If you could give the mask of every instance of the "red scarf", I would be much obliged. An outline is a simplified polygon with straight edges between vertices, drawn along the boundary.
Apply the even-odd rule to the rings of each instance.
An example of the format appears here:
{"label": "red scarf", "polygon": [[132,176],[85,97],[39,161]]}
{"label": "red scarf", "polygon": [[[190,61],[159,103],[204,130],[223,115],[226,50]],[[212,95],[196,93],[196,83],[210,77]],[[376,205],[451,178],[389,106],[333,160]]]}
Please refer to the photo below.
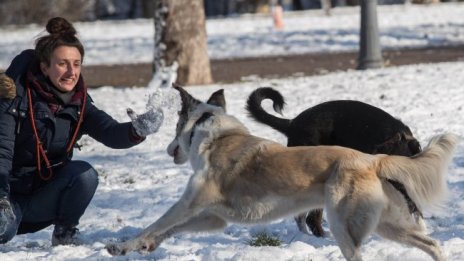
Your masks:
{"label": "red scarf", "polygon": [[[39,73],[37,69],[32,69],[33,67],[38,68],[34,66],[27,72],[27,81],[29,82],[29,86],[42,98],[47,102],[48,106],[52,112],[54,114],[62,109],[62,104],[52,91],[51,92],[50,88],[56,88],[40,73]],[[75,88],[75,92],[70,101],[67,105],[74,105],[79,106],[83,104],[83,100],[87,93],[87,89],[84,83],[82,75],[81,74]]]}

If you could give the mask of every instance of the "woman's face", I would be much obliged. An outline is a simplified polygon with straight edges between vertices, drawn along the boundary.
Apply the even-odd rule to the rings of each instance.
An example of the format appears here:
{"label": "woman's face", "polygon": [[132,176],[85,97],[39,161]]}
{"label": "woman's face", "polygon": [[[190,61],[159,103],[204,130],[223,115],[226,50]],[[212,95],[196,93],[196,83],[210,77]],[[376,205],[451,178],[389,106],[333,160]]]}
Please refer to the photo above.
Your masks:
{"label": "woman's face", "polygon": [[82,61],[80,52],[76,47],[64,46],[58,46],[53,52],[50,58],[50,64],[48,67],[43,61],[40,65],[43,74],[48,77],[55,87],[62,92],[68,92],[73,90],[77,83],[81,72],[81,65]]}

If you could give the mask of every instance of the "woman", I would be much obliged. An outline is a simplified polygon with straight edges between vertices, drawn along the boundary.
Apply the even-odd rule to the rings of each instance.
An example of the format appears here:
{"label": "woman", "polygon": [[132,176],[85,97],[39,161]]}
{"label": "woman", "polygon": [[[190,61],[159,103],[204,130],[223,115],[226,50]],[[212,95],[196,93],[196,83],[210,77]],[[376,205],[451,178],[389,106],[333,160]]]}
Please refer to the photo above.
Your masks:
{"label": "woman", "polygon": [[3,77],[0,86],[10,86],[0,93],[0,243],[8,242],[17,234],[35,232],[53,224],[52,245],[71,244],[79,244],[77,225],[94,194],[98,183],[98,173],[88,162],[72,160],[73,148],[82,135],[87,134],[108,147],[121,149],[131,147],[143,141],[146,135],[156,132],[159,126],[154,126],[151,122],[162,120],[162,114],[148,113],[138,116],[131,114],[132,122],[119,123],[110,116],[93,105],[86,89],[81,73],[81,66],[84,56],[84,48],[77,37],[74,27],[64,18],[57,17],[49,20],[46,27],[49,34],[37,39],[35,50],[25,50],[13,60],[5,74],[14,80],[14,84],[8,84],[8,77]]}

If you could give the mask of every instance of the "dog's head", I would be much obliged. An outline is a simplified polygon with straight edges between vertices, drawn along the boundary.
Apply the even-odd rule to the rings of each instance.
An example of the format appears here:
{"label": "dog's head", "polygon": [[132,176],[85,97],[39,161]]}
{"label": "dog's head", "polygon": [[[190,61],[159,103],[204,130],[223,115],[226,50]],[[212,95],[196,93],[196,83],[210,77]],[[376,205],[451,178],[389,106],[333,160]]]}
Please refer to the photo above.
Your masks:
{"label": "dog's head", "polygon": [[221,89],[213,93],[206,102],[201,102],[193,97],[184,89],[180,86],[173,84],[173,86],[180,94],[182,105],[181,109],[178,113],[179,118],[176,127],[176,131],[174,139],[167,147],[167,153],[174,158],[174,164],[182,164],[188,161],[188,155],[195,125],[204,120],[214,113],[225,114],[225,105],[224,90]]}

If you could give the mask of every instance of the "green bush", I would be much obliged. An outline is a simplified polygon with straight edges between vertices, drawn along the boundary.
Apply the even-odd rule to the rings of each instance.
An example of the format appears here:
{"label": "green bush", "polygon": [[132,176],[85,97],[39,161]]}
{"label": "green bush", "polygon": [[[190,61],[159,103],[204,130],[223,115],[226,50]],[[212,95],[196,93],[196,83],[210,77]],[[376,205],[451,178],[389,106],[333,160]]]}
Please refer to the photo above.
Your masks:
{"label": "green bush", "polygon": [[248,241],[247,240],[248,245],[253,246],[279,246],[283,243],[282,242],[277,236],[273,236],[268,234],[265,232],[261,232],[253,236],[253,238]]}

